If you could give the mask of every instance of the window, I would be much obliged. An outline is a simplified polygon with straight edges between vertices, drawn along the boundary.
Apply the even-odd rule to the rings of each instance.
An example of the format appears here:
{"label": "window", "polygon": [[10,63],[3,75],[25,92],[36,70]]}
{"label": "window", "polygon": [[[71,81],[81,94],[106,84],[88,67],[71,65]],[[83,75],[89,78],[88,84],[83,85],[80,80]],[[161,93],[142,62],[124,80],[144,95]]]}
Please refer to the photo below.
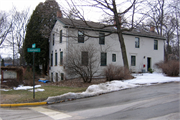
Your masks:
{"label": "window", "polygon": [[53,33],[53,45],[54,47],[55,36]]}
{"label": "window", "polygon": [[84,43],[84,32],[82,31],[78,31],[78,43]]}
{"label": "window", "polygon": [[112,54],[112,62],[116,62],[116,54]]}
{"label": "window", "polygon": [[55,53],[55,64],[57,67],[57,53]]}
{"label": "window", "polygon": [[137,36],[135,39],[135,48],[139,48],[140,46],[140,40]]}
{"label": "window", "polygon": [[53,72],[51,72],[51,80],[53,83]]}
{"label": "window", "polygon": [[101,66],[106,66],[107,64],[107,54],[105,53],[101,53]]}
{"label": "window", "polygon": [[105,34],[103,33],[99,33],[99,44],[104,45],[105,43]]}
{"label": "window", "polygon": [[64,73],[61,73],[61,80],[64,80]]}
{"label": "window", "polygon": [[158,40],[154,40],[154,50],[158,50]]}
{"label": "window", "polygon": [[53,54],[51,54],[51,66],[53,66]]}
{"label": "window", "polygon": [[136,66],[136,56],[131,56],[131,66]]}
{"label": "window", "polygon": [[56,73],[56,82],[58,82],[58,73]]}
{"label": "window", "polygon": [[62,43],[62,30],[60,30],[60,43]]}
{"label": "window", "polygon": [[81,56],[82,60],[81,64],[84,66],[87,66],[88,64],[88,52],[82,52]]}
{"label": "window", "polygon": [[63,52],[60,52],[60,64],[62,67],[63,63]]}

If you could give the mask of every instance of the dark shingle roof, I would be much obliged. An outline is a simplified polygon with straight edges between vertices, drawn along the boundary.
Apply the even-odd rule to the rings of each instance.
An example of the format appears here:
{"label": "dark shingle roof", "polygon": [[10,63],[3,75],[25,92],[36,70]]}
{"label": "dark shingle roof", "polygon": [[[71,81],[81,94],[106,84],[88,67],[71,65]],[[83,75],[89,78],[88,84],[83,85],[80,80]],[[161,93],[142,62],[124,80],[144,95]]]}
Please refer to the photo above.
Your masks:
{"label": "dark shingle roof", "polygon": [[[56,19],[60,21],[60,22],[64,24],[64,27],[67,27],[79,29],[84,29],[98,31],[111,32],[115,32],[116,30],[116,28],[112,26],[111,27],[107,27],[105,26],[107,25],[96,22],[87,21],[85,22],[81,20],[70,19],[66,18],[58,18]],[[165,40],[165,38],[159,35],[155,32],[151,32],[151,31],[140,28],[136,28],[136,29],[131,30],[133,31],[124,31],[123,34],[125,35],[129,35],[138,36],[152,38],[156,39],[160,39]]]}

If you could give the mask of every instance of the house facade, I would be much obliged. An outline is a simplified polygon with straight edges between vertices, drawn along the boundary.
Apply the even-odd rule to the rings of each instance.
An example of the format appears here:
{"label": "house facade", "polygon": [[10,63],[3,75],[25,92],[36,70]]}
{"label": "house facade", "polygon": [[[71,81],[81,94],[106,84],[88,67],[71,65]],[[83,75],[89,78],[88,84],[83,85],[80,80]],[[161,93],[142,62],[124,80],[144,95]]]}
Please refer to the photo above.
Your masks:
{"label": "house facade", "polygon": [[[65,18],[58,18],[51,33],[51,36],[49,42],[49,74],[51,78],[51,81],[55,81],[54,82],[66,79],[68,79],[68,75],[65,73],[64,68],[65,70],[64,64],[68,58],[68,54],[72,48],[72,47],[77,49],[83,46],[93,46],[97,50],[96,54],[99,59],[97,59],[98,65],[98,71],[96,75],[98,76],[107,65],[111,64],[123,66],[123,62],[120,45],[117,34],[113,33],[116,29],[115,27],[108,28],[104,29],[100,29],[102,24],[98,23],[90,22],[85,23],[79,20],[72,20]],[[149,68],[154,69],[152,70],[159,71],[154,65],[156,63],[164,60],[164,38],[156,34],[154,31],[138,29],[134,29],[133,31],[129,32],[123,32],[123,35],[126,47],[127,57],[128,57],[129,69],[133,72],[147,72]],[[89,27],[93,25],[95,27]],[[113,34],[108,34],[111,33]]]}

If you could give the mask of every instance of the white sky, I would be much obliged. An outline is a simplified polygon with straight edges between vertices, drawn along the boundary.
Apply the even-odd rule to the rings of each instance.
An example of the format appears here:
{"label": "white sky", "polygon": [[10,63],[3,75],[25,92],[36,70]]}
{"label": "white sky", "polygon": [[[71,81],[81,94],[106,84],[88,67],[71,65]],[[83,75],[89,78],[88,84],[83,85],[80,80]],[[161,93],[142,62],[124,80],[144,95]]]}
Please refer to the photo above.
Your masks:
{"label": "white sky", "polygon": [[37,5],[41,2],[43,2],[46,0],[0,0],[0,10],[8,11],[12,9],[12,6],[16,6],[14,7],[18,8],[16,9],[20,11],[25,9],[29,7],[31,7],[32,10],[34,10]]}

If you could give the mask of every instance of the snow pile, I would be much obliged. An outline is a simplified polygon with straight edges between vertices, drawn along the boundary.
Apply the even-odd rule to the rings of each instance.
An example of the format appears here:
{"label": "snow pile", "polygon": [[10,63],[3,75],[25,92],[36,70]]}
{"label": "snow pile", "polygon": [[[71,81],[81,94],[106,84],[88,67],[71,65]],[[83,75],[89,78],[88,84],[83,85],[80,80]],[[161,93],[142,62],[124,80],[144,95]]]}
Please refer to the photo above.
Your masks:
{"label": "snow pile", "polygon": [[139,75],[134,74],[134,79],[124,81],[124,82],[116,80],[109,82],[99,84],[95,85],[92,85],[87,88],[85,92],[79,93],[74,93],[70,92],[62,95],[49,97],[48,98],[46,101],[49,103],[59,102],[76,99],[88,97],[99,95],[105,93],[122,90],[122,89],[133,88],[139,86],[145,85],[149,85],[163,83],[169,82],[176,81],[180,82],[180,77],[169,77],[165,76],[161,73],[154,73],[152,74],[146,73],[142,74],[137,74]]}
{"label": "snow pile", "polygon": [[[33,86],[26,86],[20,85],[19,87],[15,87],[12,89],[17,90],[24,90],[33,89]],[[41,85],[35,85],[35,88],[41,87]]]}
{"label": "snow pile", "polygon": [[[42,92],[46,90],[42,89],[38,89],[40,88],[36,89],[35,88],[35,92],[40,92],[38,91]],[[32,90],[28,90],[31,92],[33,92],[33,88]]]}

